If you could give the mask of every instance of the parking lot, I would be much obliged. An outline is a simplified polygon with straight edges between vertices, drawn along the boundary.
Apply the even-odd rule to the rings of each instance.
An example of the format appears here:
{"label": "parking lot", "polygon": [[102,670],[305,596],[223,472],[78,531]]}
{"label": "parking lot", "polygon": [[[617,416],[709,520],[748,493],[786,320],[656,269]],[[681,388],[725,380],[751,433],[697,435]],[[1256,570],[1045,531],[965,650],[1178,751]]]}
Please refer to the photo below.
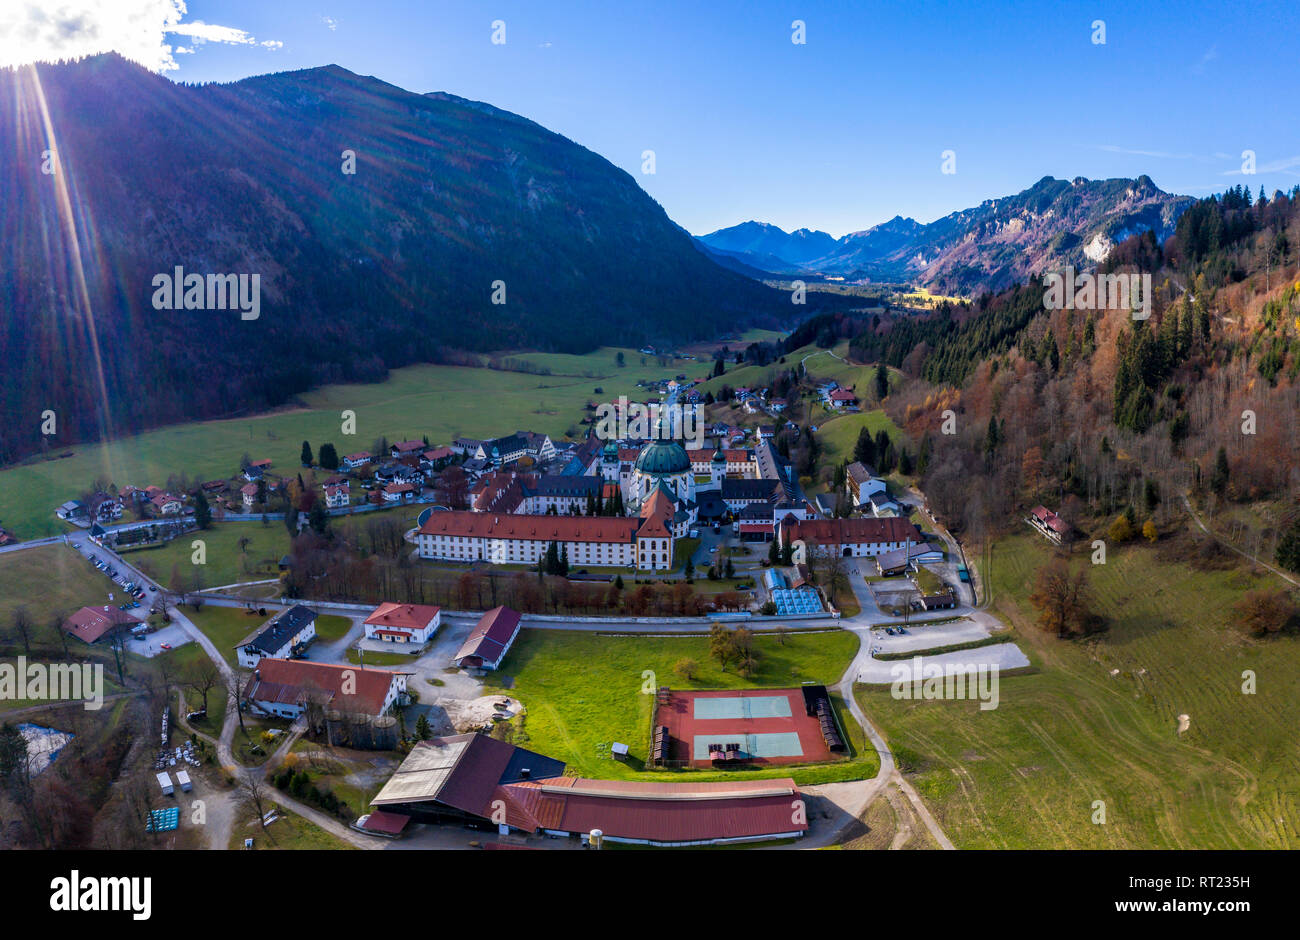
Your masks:
{"label": "parking lot", "polygon": [[139,638],[133,637],[126,642],[126,649],[130,652],[150,658],[166,651],[162,648],[164,644],[171,648],[176,648],[192,641],[191,639],[178,624],[172,623],[155,632]]}

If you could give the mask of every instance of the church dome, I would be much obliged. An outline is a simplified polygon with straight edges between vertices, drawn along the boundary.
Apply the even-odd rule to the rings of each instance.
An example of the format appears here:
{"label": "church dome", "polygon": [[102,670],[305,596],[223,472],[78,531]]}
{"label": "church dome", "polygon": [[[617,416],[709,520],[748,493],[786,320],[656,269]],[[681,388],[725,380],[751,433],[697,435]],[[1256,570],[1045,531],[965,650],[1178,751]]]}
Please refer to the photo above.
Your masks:
{"label": "church dome", "polygon": [[726,463],[726,456],[720,448],[714,451],[712,458],[712,462],[719,463]]}
{"label": "church dome", "polygon": [[691,471],[691,462],[682,445],[675,441],[656,441],[647,446],[638,457],[634,468],[641,473],[657,475],[668,475]]}

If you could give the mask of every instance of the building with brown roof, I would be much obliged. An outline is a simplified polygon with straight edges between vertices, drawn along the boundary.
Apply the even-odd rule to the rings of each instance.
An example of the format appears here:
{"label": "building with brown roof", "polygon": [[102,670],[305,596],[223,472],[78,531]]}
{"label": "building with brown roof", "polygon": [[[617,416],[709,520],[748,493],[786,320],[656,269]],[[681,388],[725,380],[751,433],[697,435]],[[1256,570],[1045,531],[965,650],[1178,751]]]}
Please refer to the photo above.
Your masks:
{"label": "building with brown roof", "polygon": [[499,606],[484,613],[453,659],[454,664],[462,667],[496,670],[512,646],[520,628],[521,615],[509,607]]}
{"label": "building with brown roof", "polygon": [[924,541],[918,528],[912,523],[901,517],[881,518],[847,518],[804,520],[786,518],[780,526],[779,535],[782,546],[789,544],[793,546],[793,560],[797,563],[806,562],[811,556],[833,554],[845,557],[870,557],[901,549]]}
{"label": "building with brown roof", "polygon": [[348,714],[376,717],[386,714],[406,690],[407,674],[389,670],[297,660],[266,658],[257,664],[243,692],[243,701],[259,713],[290,719],[296,718],[312,703]]}
{"label": "building with brown roof", "polygon": [[104,638],[129,633],[132,628],[141,624],[141,620],[113,606],[84,607],[74,613],[64,621],[63,630],[87,643],[93,644]]}
{"label": "building with brown roof", "polygon": [[421,822],[454,822],[497,827],[499,833],[514,831],[580,837],[598,828],[609,841],[665,846],[687,846],[802,837],[808,830],[803,796],[791,778],[682,783],[589,779],[563,776],[565,764],[477,733],[434,739],[417,745],[371,803],[386,813],[407,816]]}
{"label": "building with brown roof", "polygon": [[440,626],[440,607],[432,605],[402,604],[387,602],[378,606],[364,622],[365,637],[383,642],[423,644],[435,635]]}

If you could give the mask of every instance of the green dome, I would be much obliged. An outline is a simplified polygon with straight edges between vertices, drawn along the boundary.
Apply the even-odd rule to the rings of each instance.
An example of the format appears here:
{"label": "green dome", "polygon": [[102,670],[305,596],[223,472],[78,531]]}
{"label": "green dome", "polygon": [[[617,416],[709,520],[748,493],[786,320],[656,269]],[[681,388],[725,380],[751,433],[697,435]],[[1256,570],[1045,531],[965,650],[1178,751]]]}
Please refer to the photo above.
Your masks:
{"label": "green dome", "polygon": [[721,449],[716,449],[712,457],[712,461],[715,462],[726,463],[726,457]]}
{"label": "green dome", "polygon": [[656,441],[647,446],[637,458],[635,465],[637,471],[648,474],[663,475],[687,472],[691,471],[691,462],[682,445],[674,441]]}

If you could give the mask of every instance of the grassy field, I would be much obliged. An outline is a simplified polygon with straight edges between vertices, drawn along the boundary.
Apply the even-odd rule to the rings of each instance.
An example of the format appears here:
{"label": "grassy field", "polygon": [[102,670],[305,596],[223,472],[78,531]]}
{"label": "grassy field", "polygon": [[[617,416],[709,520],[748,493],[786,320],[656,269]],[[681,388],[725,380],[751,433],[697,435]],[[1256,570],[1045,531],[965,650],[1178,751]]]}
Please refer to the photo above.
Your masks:
{"label": "grassy field", "polygon": [[[499,689],[523,702],[527,710],[523,733],[513,739],[518,744],[565,761],[571,770],[585,776],[630,779],[700,780],[789,776],[804,784],[873,776],[879,766],[874,751],[857,746],[853,760],[798,769],[788,767],[754,771],[709,772],[641,771],[647,750],[653,695],[641,691],[654,685],[644,673],[652,672],[657,683],[681,689],[788,687],[807,681],[836,683],[858,648],[857,636],[846,632],[790,634],[783,645],[776,637],[761,636],[755,641],[763,657],[759,672],[751,681],[721,669],[709,658],[707,637],[613,637],[561,631],[523,630],[500,671],[487,679],[489,689]],[[674,673],[674,665],[681,659],[694,659],[699,670],[691,682]],[[616,741],[628,744],[631,758],[628,764],[610,759],[607,746]],[[853,719],[841,716],[853,742]],[[512,677],[513,684],[508,690],[500,683],[503,676]]]}
{"label": "grassy field", "polygon": [[230,664],[234,665],[237,661],[235,646],[269,618],[254,614],[250,616],[245,609],[204,605],[198,613],[188,606],[182,608],[181,612],[197,626],[214,644]]}
{"label": "grassy field", "polygon": [[905,440],[901,430],[881,409],[834,417],[818,426],[817,438],[823,447],[823,463],[834,464],[845,459],[851,459],[860,431],[864,426],[874,436],[883,429],[896,442]]}
{"label": "grassy field", "polygon": [[[1108,633],[1090,641],[1060,641],[1034,626],[1027,599],[1037,568],[1050,557],[1047,544],[1026,533],[996,542],[989,572],[995,607],[1015,626],[1018,641],[1036,667],[1032,673],[1001,679],[999,707],[981,713],[973,702],[909,702],[892,700],[887,690],[859,690],[861,704],[883,732],[945,830],[958,847],[1109,848],[1300,848],[1300,703],[1294,694],[1300,679],[1300,639],[1284,636],[1265,641],[1247,639],[1231,626],[1232,604],[1251,586],[1279,586],[1239,568],[1198,573],[1185,563],[1189,553],[1175,546],[1112,549],[1107,565],[1089,568],[1094,597],[1111,623]],[[1242,694],[1243,670],[1253,670],[1258,682],[1256,694]],[[1092,822],[1095,800],[1105,802],[1106,824]],[[1180,736],[1176,729],[1179,715],[1190,716],[1190,728]],[[1081,551],[1073,563],[1088,564]]]}
{"label": "grassy field", "polygon": [[314,823],[277,805],[275,810],[279,818],[264,829],[259,825],[255,812],[242,812],[238,815],[232,828],[229,850],[244,850],[244,838],[253,838],[255,850],[317,850],[336,849],[353,850],[354,846],[326,831]]}
{"label": "grassy field", "polygon": [[[260,522],[234,522],[216,523],[210,529],[191,533],[158,547],[126,553],[125,559],[165,586],[169,584],[173,568],[177,568],[188,586],[193,564],[193,541],[203,541],[206,560],[202,573],[204,587],[215,587],[243,581],[262,580],[279,577],[278,560],[290,550],[290,535],[281,522],[271,521],[264,525]],[[245,551],[240,552],[240,539],[248,539]]]}
{"label": "grassy field", "polygon": [[[663,366],[631,349],[624,349],[626,366],[615,365],[616,349],[603,348],[581,357],[524,353],[515,357],[552,370],[553,374],[541,375],[479,368],[427,365],[394,370],[384,383],[328,386],[303,395],[301,407],[245,418],[178,425],[102,444],[77,445],[66,459],[38,460],[0,471],[0,524],[26,539],[64,531],[52,511],[65,500],[82,495],[98,477],[122,485],[163,485],[169,475],[186,473],[193,479],[225,478],[237,472],[241,455],[273,460],[273,473],[297,469],[302,440],[307,439],[317,451],[321,443],[333,441],[341,454],[368,448],[381,435],[395,441],[428,435],[432,442],[448,442],[461,434],[481,438],[508,434],[523,428],[561,437],[568,428],[578,428],[587,402],[615,400],[622,393],[641,400],[648,396],[635,383],[680,374],[703,377],[711,363],[677,360]],[[342,411],[356,412],[356,435],[341,435]]]}
{"label": "grassy field", "polygon": [[48,632],[48,622],[55,612],[66,616],[80,607],[109,604],[108,595],[113,593],[117,603],[122,603],[121,588],[95,568],[73,548],[58,544],[0,554],[0,631],[7,632],[11,627],[14,611],[24,605],[36,624],[36,633],[41,634]]}

